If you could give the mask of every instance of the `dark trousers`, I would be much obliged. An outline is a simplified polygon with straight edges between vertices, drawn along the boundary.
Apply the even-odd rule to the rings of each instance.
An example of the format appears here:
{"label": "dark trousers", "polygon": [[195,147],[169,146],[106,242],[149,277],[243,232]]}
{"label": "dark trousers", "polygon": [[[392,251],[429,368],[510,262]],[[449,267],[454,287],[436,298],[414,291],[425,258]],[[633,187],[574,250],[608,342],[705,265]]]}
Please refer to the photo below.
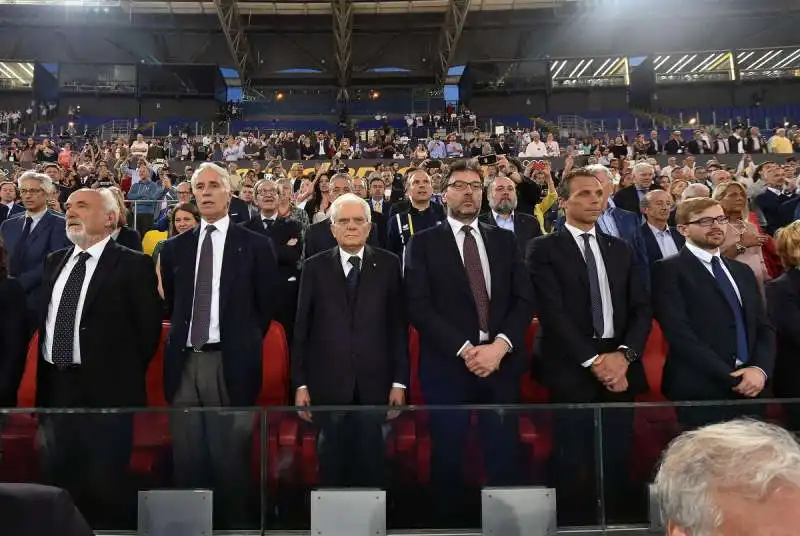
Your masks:
{"label": "dark trousers", "polygon": [[192,489],[209,488],[214,490],[215,512],[215,526],[229,528],[246,528],[250,520],[248,515],[252,437],[252,431],[256,413],[249,411],[233,411],[225,407],[231,405],[224,379],[221,352],[189,352],[179,387],[172,404],[178,407],[205,409],[172,414],[170,421],[173,443],[175,483],[178,487]]}
{"label": "dark trousers", "polygon": [[[71,414],[41,414],[40,419],[39,439],[41,445],[42,463],[46,479],[49,484],[67,489],[80,510],[94,528],[102,529],[132,527],[135,519],[136,496],[127,471],[132,449],[133,414],[106,414],[79,412]],[[61,371],[43,363],[39,365],[53,368],[49,371],[52,406],[60,408],[88,408],[80,379],[80,365]]]}
{"label": "dark trousers", "polygon": [[676,406],[675,408],[678,421],[684,431],[690,430],[713,424],[719,423],[745,417],[756,419],[764,419],[765,407],[761,405],[741,404],[735,404],[725,405],[725,402],[718,402],[717,404],[704,406]]}
{"label": "dark trousers", "polygon": [[[135,216],[135,229],[139,232],[140,236],[144,236],[145,233],[153,228],[154,223],[155,219],[154,214],[150,213],[137,213]],[[152,203],[147,202],[149,206],[152,206]]]}
{"label": "dark trousers", "polygon": [[287,340],[290,345],[293,339],[293,335],[294,325],[297,307],[298,289],[298,281],[286,281],[282,283],[280,291],[280,304],[276,313],[275,319],[283,326]]}
{"label": "dark trousers", "polygon": [[[387,415],[382,411],[345,411],[341,412],[317,412],[313,414],[314,423],[318,426],[317,447],[321,487],[369,487],[380,488],[384,487],[385,459],[385,448],[383,438],[382,427]],[[361,403],[357,388],[352,403],[356,405]]]}
{"label": "dark trousers", "polygon": [[[463,469],[472,411],[455,409],[451,410],[434,410],[430,412],[431,456],[431,482],[434,489],[437,513],[448,521],[462,515],[465,504]],[[519,471],[518,414],[507,410],[476,410],[487,485],[492,486],[505,486],[517,484]],[[474,376],[457,385],[444,383],[423,378],[423,388],[426,403],[431,405],[512,404],[519,402],[518,381],[500,381],[496,378],[480,378]]]}

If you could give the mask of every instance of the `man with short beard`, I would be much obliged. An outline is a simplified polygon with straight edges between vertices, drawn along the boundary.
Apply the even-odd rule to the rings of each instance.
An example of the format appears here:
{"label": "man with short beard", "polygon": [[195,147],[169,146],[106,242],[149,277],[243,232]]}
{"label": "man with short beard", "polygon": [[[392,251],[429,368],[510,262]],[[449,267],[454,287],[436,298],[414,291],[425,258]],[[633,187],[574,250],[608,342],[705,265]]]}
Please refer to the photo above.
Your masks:
{"label": "man with short beard", "polygon": [[[119,208],[111,191],[82,189],[71,194],[66,203],[67,236],[74,246],[51,254],[44,264],[41,311],[38,321],[40,340],[37,373],[37,408],[133,408],[146,406],[145,371],[158,346],[161,330],[162,310],[152,263],[147,256],[118,245],[110,236],[119,217]],[[134,513],[126,509],[132,499],[126,471],[132,448],[133,413],[107,415],[80,413],[43,416],[40,421],[43,441],[44,466],[51,483],[68,490],[94,528],[110,528],[124,523]]]}
{"label": "man with short beard", "polygon": [[542,234],[539,224],[535,217],[521,212],[517,212],[517,196],[515,184],[512,179],[500,176],[490,182],[487,188],[489,199],[490,211],[483,214],[479,217],[480,221],[513,232],[521,252],[525,252],[528,241]]}

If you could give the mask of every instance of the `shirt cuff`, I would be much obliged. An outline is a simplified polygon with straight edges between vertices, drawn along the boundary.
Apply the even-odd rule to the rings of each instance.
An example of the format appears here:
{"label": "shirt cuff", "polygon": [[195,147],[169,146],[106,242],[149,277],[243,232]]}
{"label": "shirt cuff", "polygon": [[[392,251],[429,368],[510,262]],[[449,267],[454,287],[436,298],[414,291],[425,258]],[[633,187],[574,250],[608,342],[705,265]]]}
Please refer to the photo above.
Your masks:
{"label": "shirt cuff", "polygon": [[509,349],[508,348],[508,353],[512,352],[514,348],[513,345],[510,340],[505,334],[501,333],[496,336],[495,340],[500,339],[504,341],[508,345]]}
{"label": "shirt cuff", "polygon": [[396,388],[405,389],[408,388],[403,384],[397,382],[393,382],[392,387],[392,388]]}
{"label": "shirt cuff", "polygon": [[586,361],[581,364],[582,367],[587,368],[593,365],[594,362],[599,358],[599,354]]}
{"label": "shirt cuff", "polygon": [[297,390],[308,390],[307,385],[302,385],[297,388]]}
{"label": "shirt cuff", "polygon": [[467,347],[471,345],[471,343],[468,339],[460,348],[457,352],[457,354],[456,355],[460,357],[462,353]]}

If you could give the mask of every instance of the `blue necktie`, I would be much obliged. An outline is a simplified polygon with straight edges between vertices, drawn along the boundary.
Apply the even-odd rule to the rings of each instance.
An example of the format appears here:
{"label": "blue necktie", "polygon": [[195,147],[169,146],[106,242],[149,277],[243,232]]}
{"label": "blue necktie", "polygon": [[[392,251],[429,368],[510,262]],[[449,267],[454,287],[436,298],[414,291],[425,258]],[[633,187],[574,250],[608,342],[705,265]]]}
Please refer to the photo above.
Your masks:
{"label": "blue necktie", "polygon": [[713,274],[728,303],[731,308],[734,315],[736,331],[736,342],[737,352],[736,359],[742,363],[747,363],[749,359],[748,349],[747,336],[742,307],[740,303],[732,283],[723,269],[719,256],[714,256],[711,261]]}
{"label": "blue necktie", "polygon": [[9,264],[9,274],[14,277],[18,277],[22,272],[22,268],[24,265],[24,260],[28,245],[28,240],[32,225],[32,217],[25,217],[22,232],[12,252]]}

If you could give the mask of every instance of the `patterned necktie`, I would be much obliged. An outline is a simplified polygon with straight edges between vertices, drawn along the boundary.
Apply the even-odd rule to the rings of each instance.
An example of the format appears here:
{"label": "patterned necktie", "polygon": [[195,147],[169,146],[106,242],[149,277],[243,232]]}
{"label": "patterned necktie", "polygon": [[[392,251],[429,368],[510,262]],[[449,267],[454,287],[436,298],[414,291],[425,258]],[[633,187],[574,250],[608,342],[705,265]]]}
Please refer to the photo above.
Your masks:
{"label": "patterned necktie", "polygon": [[587,233],[581,235],[584,245],[584,254],[587,270],[589,283],[592,319],[592,323],[596,338],[602,338],[604,331],[604,323],[602,297],[600,290],[599,278],[595,256],[590,246],[590,240],[591,234]]}
{"label": "patterned necktie", "polygon": [[713,274],[729,305],[734,315],[736,331],[736,340],[737,352],[736,359],[742,363],[747,363],[749,358],[747,335],[742,307],[732,283],[723,269],[719,257],[713,256],[711,262]]}
{"label": "patterned necktie", "polygon": [[206,232],[201,248],[195,283],[191,333],[191,343],[194,348],[200,348],[207,343],[209,336],[211,309],[213,276],[213,252],[212,233],[217,230],[214,225],[207,225]]}
{"label": "patterned necktie", "polygon": [[265,229],[265,230],[269,231],[273,228],[274,220],[265,218],[263,221]]}
{"label": "patterned necktie", "polygon": [[477,310],[480,331],[488,333],[489,299],[484,275],[476,240],[472,234],[473,228],[465,224],[462,229],[465,235],[463,249],[463,259],[466,272]]}
{"label": "patterned necktie", "polygon": [[356,296],[358,284],[360,277],[360,273],[361,259],[357,256],[351,256],[348,260],[352,267],[346,278],[346,282],[348,294],[348,301],[353,302]]}
{"label": "patterned necktie", "polygon": [[24,263],[24,259],[28,245],[28,237],[29,237],[32,225],[32,217],[26,217],[24,221],[22,232],[13,250],[9,264],[9,274],[12,276],[17,277],[21,274]]}
{"label": "patterned necktie", "polygon": [[51,351],[51,358],[53,363],[58,369],[62,370],[73,364],[74,350],[74,335],[76,315],[80,294],[84,283],[86,272],[86,261],[92,256],[86,252],[81,252],[77,257],[77,261],[69,275],[62,293],[56,316]]}

